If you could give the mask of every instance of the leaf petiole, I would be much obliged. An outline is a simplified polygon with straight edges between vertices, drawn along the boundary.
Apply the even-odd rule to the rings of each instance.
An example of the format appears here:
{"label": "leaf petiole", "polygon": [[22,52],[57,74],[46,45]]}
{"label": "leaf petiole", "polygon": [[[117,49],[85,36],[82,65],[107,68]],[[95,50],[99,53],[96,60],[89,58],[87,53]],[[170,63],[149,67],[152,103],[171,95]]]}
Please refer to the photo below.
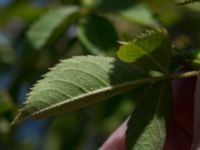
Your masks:
{"label": "leaf petiole", "polygon": [[[167,75],[156,77],[152,77],[145,79],[145,81],[148,81],[146,82],[151,81],[155,81],[170,80],[179,79],[192,77],[194,76],[198,76],[200,73],[198,70],[192,70],[194,71],[190,71],[182,73],[174,73]],[[143,81],[144,82],[144,79]]]}
{"label": "leaf petiole", "polygon": [[190,71],[182,73],[177,73],[171,74],[169,75],[169,79],[179,79],[186,78],[190,77],[197,76],[200,74],[199,70],[192,70],[194,71]]}

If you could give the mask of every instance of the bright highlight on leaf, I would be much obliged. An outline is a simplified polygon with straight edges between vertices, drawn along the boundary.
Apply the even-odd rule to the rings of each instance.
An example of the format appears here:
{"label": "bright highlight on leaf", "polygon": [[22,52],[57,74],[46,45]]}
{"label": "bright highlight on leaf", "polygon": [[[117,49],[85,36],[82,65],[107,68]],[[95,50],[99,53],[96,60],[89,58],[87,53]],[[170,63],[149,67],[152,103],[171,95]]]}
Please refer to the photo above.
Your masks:
{"label": "bright highlight on leaf", "polygon": [[80,12],[79,13],[80,9],[76,6],[64,6],[66,7],[61,7],[53,10],[47,13],[34,23],[30,29],[27,34],[27,36],[29,40],[33,45],[36,49],[40,49],[47,45],[49,43],[53,44],[52,43],[53,41],[52,40],[56,39],[62,32],[64,30],[79,16]]}

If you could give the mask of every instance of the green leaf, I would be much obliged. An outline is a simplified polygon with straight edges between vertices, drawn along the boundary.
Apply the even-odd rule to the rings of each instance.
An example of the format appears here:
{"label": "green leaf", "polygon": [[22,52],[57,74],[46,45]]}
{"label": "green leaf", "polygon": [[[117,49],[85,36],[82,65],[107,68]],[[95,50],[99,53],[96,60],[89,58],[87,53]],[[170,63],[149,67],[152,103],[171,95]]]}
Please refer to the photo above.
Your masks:
{"label": "green leaf", "polygon": [[102,52],[102,50],[107,51],[116,49],[117,45],[118,36],[116,31],[114,27],[110,21],[106,18],[101,16],[96,15],[92,15],[87,18],[84,18],[84,19],[80,25],[77,32],[79,39],[84,46],[85,46],[87,50],[93,54],[101,54]]}
{"label": "green leaf", "polygon": [[130,0],[122,0],[124,1],[120,0],[98,0],[99,6],[100,11],[107,11],[112,12],[120,10],[126,9],[132,6],[136,3],[136,1]]}
{"label": "green leaf", "polygon": [[27,33],[27,36],[29,40],[33,45],[36,49],[40,49],[50,43],[55,42],[55,39],[59,37],[59,36],[66,28],[67,27],[79,17],[80,11],[79,7],[75,6],[64,6],[66,7],[61,7],[53,10],[47,13],[38,20],[32,25],[30,29]]}
{"label": "green leaf", "polygon": [[147,88],[142,97],[141,100],[134,110],[130,119],[128,123],[128,128],[126,132],[126,149],[129,150],[161,150],[163,146],[166,137],[167,127],[168,126],[170,113],[172,109],[172,95],[171,88],[169,84],[170,83],[163,82],[161,83],[157,83]]}
{"label": "green leaf", "polygon": [[125,9],[121,11],[120,10],[120,15],[128,20],[132,22],[135,22],[143,25],[150,26],[155,26],[157,23],[155,19],[153,18],[153,14],[149,8],[148,7],[148,6],[143,3],[140,4],[136,5],[135,5],[127,9]]}
{"label": "green leaf", "polygon": [[139,37],[132,42],[130,42],[120,47],[119,51],[117,53],[118,57],[123,61],[129,63],[137,62],[139,66],[145,69],[150,70],[155,70],[160,71],[167,74],[171,57],[171,43],[169,39],[168,35],[164,29],[159,29],[157,30],[146,31],[146,33],[142,33]]}
{"label": "green leaf", "polygon": [[136,68],[122,62],[114,58],[96,56],[83,56],[81,57],[75,57],[70,59],[64,60],[59,64],[53,68],[45,75],[43,79],[36,84],[28,95],[28,99],[25,103],[25,107],[21,110],[16,118],[13,123],[15,123],[25,118],[29,117],[42,118],[55,115],[61,113],[71,110],[76,109],[90,105],[98,102],[102,100],[111,96],[116,95],[135,87],[148,82],[152,82],[153,79],[144,73],[142,69]]}

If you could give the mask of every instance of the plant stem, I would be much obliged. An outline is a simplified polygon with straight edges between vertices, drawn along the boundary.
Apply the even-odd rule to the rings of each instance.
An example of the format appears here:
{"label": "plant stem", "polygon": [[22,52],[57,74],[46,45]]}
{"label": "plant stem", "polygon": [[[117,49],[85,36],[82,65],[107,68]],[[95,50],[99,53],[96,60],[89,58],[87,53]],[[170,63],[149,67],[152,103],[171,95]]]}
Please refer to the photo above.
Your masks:
{"label": "plant stem", "polygon": [[175,73],[167,75],[160,76],[156,77],[150,77],[143,79],[142,79],[135,81],[124,83],[123,87],[124,86],[131,85],[134,83],[134,84],[138,84],[151,83],[149,82],[154,83],[158,81],[168,80],[172,80],[186,78],[197,76],[200,74],[200,71],[194,70],[192,71],[190,71],[182,73]]}
{"label": "plant stem", "polygon": [[177,79],[186,78],[190,77],[197,76],[200,74],[200,71],[198,70],[194,70],[192,71],[181,73],[170,74],[168,77],[170,79]]}
{"label": "plant stem", "polygon": [[185,2],[178,3],[175,5],[180,6],[190,4],[194,2],[200,1],[198,0],[185,0]]}

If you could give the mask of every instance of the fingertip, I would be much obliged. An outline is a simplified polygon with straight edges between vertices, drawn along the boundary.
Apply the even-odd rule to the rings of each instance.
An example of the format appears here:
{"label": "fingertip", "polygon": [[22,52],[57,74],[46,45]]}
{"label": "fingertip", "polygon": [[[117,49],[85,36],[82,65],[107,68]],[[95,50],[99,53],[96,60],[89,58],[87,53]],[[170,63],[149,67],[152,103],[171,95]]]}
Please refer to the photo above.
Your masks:
{"label": "fingertip", "polygon": [[117,128],[114,132],[99,149],[100,150],[125,150],[125,134],[127,127],[127,121],[125,121],[121,126]]}

